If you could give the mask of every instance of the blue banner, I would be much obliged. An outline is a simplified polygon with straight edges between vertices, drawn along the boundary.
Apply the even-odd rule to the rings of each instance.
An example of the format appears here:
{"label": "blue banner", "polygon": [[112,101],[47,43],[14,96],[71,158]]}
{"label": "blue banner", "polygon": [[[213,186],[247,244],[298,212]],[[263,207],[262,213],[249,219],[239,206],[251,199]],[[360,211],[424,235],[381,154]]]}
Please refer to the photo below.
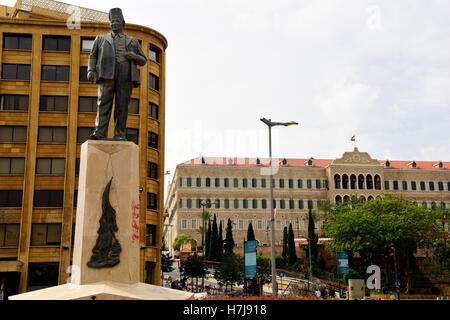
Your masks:
{"label": "blue banner", "polygon": [[338,274],[348,274],[349,268],[348,257],[348,253],[346,252],[337,252],[338,264]]}
{"label": "blue banner", "polygon": [[244,244],[244,256],[245,274],[245,278],[256,278],[256,268],[257,264],[256,259],[257,249],[256,240],[252,240],[254,241],[246,241]]}

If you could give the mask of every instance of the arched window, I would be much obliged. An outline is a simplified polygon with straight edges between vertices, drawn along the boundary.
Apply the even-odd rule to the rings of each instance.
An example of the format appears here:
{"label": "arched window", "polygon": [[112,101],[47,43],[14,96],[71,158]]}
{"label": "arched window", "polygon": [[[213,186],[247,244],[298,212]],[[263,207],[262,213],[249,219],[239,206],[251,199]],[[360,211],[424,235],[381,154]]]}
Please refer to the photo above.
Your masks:
{"label": "arched window", "polygon": [[379,175],[377,175],[379,174],[375,175],[374,179],[375,187],[376,190],[381,190],[381,179]]}
{"label": "arched window", "polygon": [[359,199],[361,202],[365,202],[366,200],[366,199],[362,194],[359,198]]}
{"label": "arched window", "polygon": [[371,175],[369,173],[366,177],[367,190],[368,189],[373,189],[373,180]]}
{"label": "arched window", "polygon": [[358,177],[358,189],[365,189],[364,185],[365,179],[363,175],[361,173]]}
{"label": "arched window", "polygon": [[341,203],[342,201],[342,197],[340,195],[336,195],[335,200],[336,203]]}
{"label": "arched window", "polygon": [[350,177],[350,188],[352,189],[356,189],[356,175],[352,174]]}
{"label": "arched window", "polygon": [[342,179],[342,185],[343,189],[348,189],[348,176],[347,174],[343,174]]}
{"label": "arched window", "polygon": [[373,200],[373,196],[368,196],[368,201]]}
{"label": "arched window", "polygon": [[335,189],[340,189],[340,176],[339,174],[335,174],[334,179],[335,185]]}
{"label": "arched window", "polygon": [[347,195],[345,195],[343,199],[344,202],[348,202],[350,199],[351,198]]}

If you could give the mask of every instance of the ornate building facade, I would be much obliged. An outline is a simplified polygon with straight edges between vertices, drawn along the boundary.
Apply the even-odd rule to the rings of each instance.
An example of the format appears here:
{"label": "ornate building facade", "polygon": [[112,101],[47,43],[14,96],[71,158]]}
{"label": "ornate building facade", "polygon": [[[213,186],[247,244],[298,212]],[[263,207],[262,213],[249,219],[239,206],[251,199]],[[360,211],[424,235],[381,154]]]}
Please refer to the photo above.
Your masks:
{"label": "ornate building facade", "polygon": [[[6,292],[11,294],[66,283],[70,272],[77,201],[78,175],[81,144],[86,140],[93,129],[96,115],[97,84],[88,82],[86,77],[89,53],[96,35],[110,32],[108,13],[77,7],[51,0],[18,0],[15,7],[0,6],[0,267],[0,282],[5,279]],[[147,59],[147,64],[140,68],[140,87],[133,89],[127,124],[127,137],[140,146],[140,276],[142,282],[160,284],[160,252],[163,216],[165,92],[165,52],[168,42],[163,35],[151,28],[127,23],[124,32],[139,40]],[[112,136],[113,121],[111,121],[108,136]]]}
{"label": "ornate building facade", "polygon": [[[284,227],[292,223],[295,238],[305,238],[307,234],[309,207],[319,214],[315,226],[319,232],[322,222],[320,218],[320,204],[324,201],[335,202],[346,201],[353,195],[364,200],[369,200],[387,193],[403,197],[431,207],[438,205],[450,206],[450,162],[434,161],[396,161],[372,159],[368,153],[360,152],[356,147],[353,152],[345,152],[340,159],[273,159],[274,171],[273,179],[274,187],[275,231],[276,252],[280,254]],[[268,159],[248,158],[221,158],[199,157],[178,165],[170,185],[165,205],[166,220],[164,235],[169,245],[178,234],[185,233],[193,236],[199,246],[202,242],[202,236],[198,229],[203,225],[202,212],[202,202],[209,199],[213,204],[210,208],[206,208],[225,228],[228,218],[232,219],[234,240],[241,249],[250,221],[260,246],[259,251],[270,256],[270,207],[268,203],[270,197]]]}

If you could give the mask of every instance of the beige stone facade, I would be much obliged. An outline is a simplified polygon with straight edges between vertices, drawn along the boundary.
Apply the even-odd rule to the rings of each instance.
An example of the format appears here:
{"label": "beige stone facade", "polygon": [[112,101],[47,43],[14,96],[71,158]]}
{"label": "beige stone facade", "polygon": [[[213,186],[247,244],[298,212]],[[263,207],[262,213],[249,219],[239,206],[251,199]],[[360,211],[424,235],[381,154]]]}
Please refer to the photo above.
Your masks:
{"label": "beige stone facade", "polygon": [[[322,222],[319,208],[321,201],[344,201],[353,195],[369,200],[383,194],[390,193],[423,203],[430,207],[435,204],[450,206],[450,163],[439,161],[383,161],[372,159],[368,153],[360,152],[357,148],[352,152],[345,152],[340,159],[274,159],[274,196],[276,208],[275,221],[275,235],[276,253],[280,253],[284,227],[292,223],[295,238],[303,238],[307,236],[308,207],[311,207],[318,215],[316,226],[319,235],[323,236],[320,228]],[[260,246],[258,251],[270,256],[270,233],[268,228],[270,221],[268,159],[242,158],[219,158],[199,157],[178,165],[170,185],[165,205],[166,219],[164,234],[169,245],[179,233],[191,234],[200,246],[203,238],[197,230],[202,224],[201,214],[203,207],[198,204],[199,199],[219,200],[219,206],[213,205],[208,211],[225,225],[229,217],[234,224],[233,237],[238,246],[237,251],[242,251],[242,245],[250,221]]]}
{"label": "beige stone facade", "polygon": [[[85,76],[88,63],[90,47],[96,35],[111,32],[107,13],[80,7],[80,24],[70,17],[76,8],[54,0],[20,1],[12,8],[0,6],[0,103],[0,158],[1,163],[0,184],[0,278],[5,277],[9,292],[17,290],[21,293],[42,285],[40,279],[33,285],[30,281],[42,271],[52,270],[52,285],[66,283],[69,275],[73,252],[73,237],[75,228],[79,162],[81,145],[94,127],[96,112],[97,84],[88,82]],[[160,284],[160,254],[163,216],[165,92],[165,52],[168,42],[162,34],[147,27],[126,23],[125,33],[139,40],[147,59],[147,64],[140,68],[140,87],[133,89],[127,124],[127,133],[139,147],[139,186],[141,190],[139,205],[141,214],[139,233],[140,260],[139,275],[140,281]],[[111,121],[108,136],[112,137],[113,120]],[[19,280],[18,288],[14,288],[16,276]],[[44,196],[44,202],[37,203]]]}

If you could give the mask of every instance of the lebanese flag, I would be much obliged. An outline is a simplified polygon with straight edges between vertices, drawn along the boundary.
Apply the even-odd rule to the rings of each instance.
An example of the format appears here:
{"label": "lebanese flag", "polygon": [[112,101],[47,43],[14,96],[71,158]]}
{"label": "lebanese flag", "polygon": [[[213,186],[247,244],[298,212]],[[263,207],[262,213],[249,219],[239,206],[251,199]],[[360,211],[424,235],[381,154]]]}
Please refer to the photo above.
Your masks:
{"label": "lebanese flag", "polygon": [[355,141],[355,136],[354,134],[351,138],[351,141]]}
{"label": "lebanese flag", "polygon": [[170,170],[169,170],[165,172],[165,175],[170,175]]}
{"label": "lebanese flag", "polygon": [[2,282],[0,286],[0,300],[4,300],[5,295],[4,294],[4,279],[3,277]]}

